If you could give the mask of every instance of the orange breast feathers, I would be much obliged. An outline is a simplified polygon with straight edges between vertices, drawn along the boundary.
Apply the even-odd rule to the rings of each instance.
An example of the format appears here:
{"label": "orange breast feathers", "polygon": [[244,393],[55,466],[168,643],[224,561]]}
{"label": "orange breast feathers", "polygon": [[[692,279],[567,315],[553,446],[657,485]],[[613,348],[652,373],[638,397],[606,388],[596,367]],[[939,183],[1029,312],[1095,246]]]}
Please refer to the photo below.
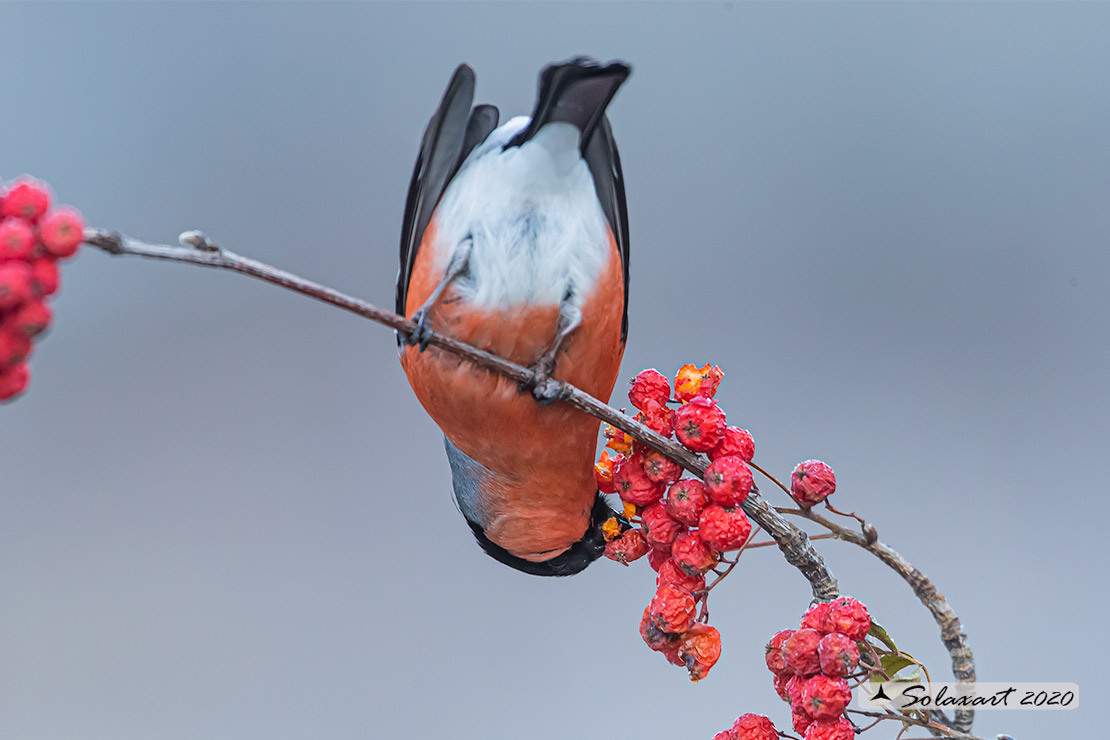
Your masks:
{"label": "orange breast feathers", "polygon": [[[516,383],[432,346],[423,351],[407,345],[401,353],[401,364],[421,404],[445,434],[463,452],[493,473],[484,507],[490,515],[484,529],[490,539],[516,556],[537,561],[554,557],[585,534],[597,490],[592,471],[599,421],[560,402],[541,407],[527,392],[519,392]],[[582,307],[582,322],[562,343],[552,377],[566,381],[605,401],[615,385],[623,352],[620,334],[624,306],[622,270],[618,248],[610,235],[610,257]],[[551,346],[556,333],[558,305],[519,305],[497,310],[477,309],[448,288],[430,313],[432,329],[529,367]],[[431,256],[434,227],[429,226],[413,267],[406,302],[407,318],[424,303],[443,277],[443,268],[435,266]]]}

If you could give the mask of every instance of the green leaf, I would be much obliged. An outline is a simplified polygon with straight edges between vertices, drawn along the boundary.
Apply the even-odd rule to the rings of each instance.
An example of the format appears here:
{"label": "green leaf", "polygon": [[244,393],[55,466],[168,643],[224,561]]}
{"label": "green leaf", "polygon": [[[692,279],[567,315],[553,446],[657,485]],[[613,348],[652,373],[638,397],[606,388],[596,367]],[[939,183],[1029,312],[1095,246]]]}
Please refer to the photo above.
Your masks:
{"label": "green leaf", "polygon": [[885,629],[878,623],[872,620],[868,635],[878,640],[896,654],[899,652],[897,647]]}
{"label": "green leaf", "polygon": [[903,655],[898,655],[892,654],[883,656],[881,660],[882,667],[884,672],[893,679],[898,672],[908,667],[918,665],[915,661]]}

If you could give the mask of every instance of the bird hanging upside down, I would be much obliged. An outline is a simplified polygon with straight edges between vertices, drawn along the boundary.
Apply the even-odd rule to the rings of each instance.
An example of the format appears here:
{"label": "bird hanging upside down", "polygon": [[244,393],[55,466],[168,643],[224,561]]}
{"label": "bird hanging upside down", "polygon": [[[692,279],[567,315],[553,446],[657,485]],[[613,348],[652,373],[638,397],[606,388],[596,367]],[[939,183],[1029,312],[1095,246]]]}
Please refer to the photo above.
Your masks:
{"label": "bird hanging upside down", "polygon": [[[563,403],[554,403],[546,379],[564,380],[603,400],[614,388],[626,340],[629,245],[623,174],[605,109],[630,71],[623,63],[600,64],[581,58],[546,67],[541,74],[538,98],[531,117],[517,117],[498,127],[499,110],[491,105],[472,106],[475,78],[472,68],[460,64],[426,129],[407,199],[397,289],[397,311],[418,322],[413,336],[401,337],[401,364],[421,404],[444,432],[456,503],[485,551],[499,561],[527,573],[552,576],[576,574],[604,553],[601,526],[613,513],[597,489],[592,467],[599,421]],[[427,344],[428,330],[448,335],[534,369],[538,379],[529,395],[508,379]]]}

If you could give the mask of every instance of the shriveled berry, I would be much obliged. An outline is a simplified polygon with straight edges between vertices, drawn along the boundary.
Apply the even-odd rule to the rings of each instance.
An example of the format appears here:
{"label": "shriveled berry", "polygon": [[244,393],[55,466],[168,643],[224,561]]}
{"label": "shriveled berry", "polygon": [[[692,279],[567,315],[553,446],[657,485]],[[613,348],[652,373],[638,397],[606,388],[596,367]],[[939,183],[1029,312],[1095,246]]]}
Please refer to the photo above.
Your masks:
{"label": "shriveled berry", "polygon": [[705,484],[699,479],[681,479],[670,486],[664,501],[667,511],[676,519],[689,526],[697,526],[702,511],[709,502],[709,497]]}
{"label": "shriveled berry", "polygon": [[0,213],[4,216],[16,217],[29,221],[33,221],[39,218],[48,209],[50,201],[50,192],[47,185],[32,178],[24,177],[11,184],[0,202]]}
{"label": "shriveled berry", "polygon": [[692,364],[682,365],[676,375],[674,392],[677,399],[685,403],[698,396],[712,399],[724,374],[719,367],[707,364],[700,368]]}
{"label": "shriveled berry", "polygon": [[787,696],[787,700],[791,707],[792,712],[807,715],[809,714],[805,711],[804,694],[804,688],[807,678],[802,676],[794,675],[787,682],[785,689]]}
{"label": "shriveled berry", "polygon": [[649,606],[651,620],[657,627],[665,632],[684,633],[693,626],[696,614],[696,602],[689,592],[676,586],[665,585],[658,588]]}
{"label": "shriveled berry", "polygon": [[828,632],[825,625],[829,608],[829,602],[821,602],[810,607],[802,618],[800,627],[805,628],[814,629],[823,635]]}
{"label": "shriveled berry", "polygon": [[681,641],[680,634],[666,632],[660,629],[653,620],[650,606],[645,609],[640,625],[640,634],[646,644],[653,650],[661,652],[671,650],[676,651]]}
{"label": "shriveled berry", "polygon": [[32,296],[32,269],[22,262],[6,262],[0,264],[0,310],[12,309],[29,300]]}
{"label": "shriveled berry", "polygon": [[606,543],[605,550],[605,556],[617,562],[627,565],[632,562],[647,554],[650,548],[644,538],[642,532],[638,529],[629,529],[616,538]]}
{"label": "shriveled berry", "polygon": [[718,555],[694,532],[685,532],[680,534],[675,538],[672,548],[672,557],[675,563],[688,575],[703,575],[715,566],[718,561]]}
{"label": "shriveled berry", "polygon": [[21,219],[13,217],[8,217],[0,221],[0,262],[11,260],[27,260],[31,254],[34,243],[34,232],[30,225]]}
{"label": "shriveled berry", "polygon": [[31,264],[31,282],[32,294],[40,297],[54,294],[58,289],[60,280],[59,271],[54,260],[47,258],[34,260]]}
{"label": "shriveled berry", "polygon": [[765,658],[766,664],[769,670],[776,674],[781,674],[792,675],[793,672],[786,667],[782,651],[782,646],[784,642],[794,634],[795,630],[788,630],[776,632],[765,646]]}
{"label": "shriveled berry", "polygon": [[2,323],[15,331],[23,334],[30,339],[40,334],[48,328],[52,319],[52,311],[47,303],[41,300],[31,300],[16,308],[10,317]]}
{"label": "shriveled berry", "polygon": [[603,493],[616,493],[616,488],[613,479],[613,472],[615,467],[619,462],[624,460],[624,456],[620,454],[611,457],[608,450],[603,450],[602,455],[595,464],[594,469],[595,478],[599,491]]}
{"label": "shriveled berry", "polygon": [[668,514],[661,503],[657,502],[646,507],[641,514],[641,520],[645,538],[651,547],[661,547],[671,545],[679,533],[685,529],[683,525]]}
{"label": "shriveled berry", "polygon": [[642,461],[645,473],[650,480],[666,485],[676,481],[682,476],[682,467],[658,451],[651,450],[644,453]]}
{"label": "shriveled berry", "polygon": [[820,672],[820,663],[817,649],[821,636],[817,631],[810,629],[799,629],[783,642],[782,649],[785,667],[796,674],[804,676]]}
{"label": "shriveled berry", "polygon": [[632,440],[631,436],[619,429],[608,424],[604,426],[604,435],[606,439],[606,447],[620,453],[630,453],[632,446]]}
{"label": "shriveled berry", "polygon": [[72,256],[77,250],[83,239],[84,221],[78,210],[68,206],[64,206],[48,212],[39,225],[39,233],[43,246],[49,254],[56,258],[64,258]]}
{"label": "shriveled berry", "polygon": [[833,720],[842,715],[851,698],[851,691],[847,681],[842,678],[835,678],[823,675],[818,675],[809,679],[805,684],[803,692],[803,698],[807,713],[816,720]]}
{"label": "shriveled berry", "polygon": [[824,636],[819,642],[818,651],[821,669],[825,675],[835,677],[844,677],[850,675],[858,666],[860,656],[858,647],[855,641],[843,634],[837,633],[832,633]]}
{"label": "shriveled berry", "polygon": [[804,736],[807,729],[814,721],[804,712],[800,712],[792,711],[792,724],[796,732]]}
{"label": "shriveled berry", "polygon": [[747,498],[754,483],[753,477],[750,469],[744,461],[738,457],[732,456],[725,456],[717,459],[710,463],[706,470],[704,477],[710,498],[716,503],[726,506],[738,506]]}
{"label": "shriveled berry", "polygon": [[743,511],[735,507],[724,507],[718,504],[711,504],[704,509],[700,516],[698,530],[699,536],[712,550],[725,551],[738,549],[745,543],[751,532],[751,524]]}
{"label": "shriveled berry", "polygon": [[734,426],[727,426],[719,443],[707,453],[710,459],[715,459],[726,456],[735,456],[741,458],[745,463],[750,463],[754,457],[754,439],[748,431]]}
{"label": "shriveled berry", "polygon": [[23,362],[28,358],[32,350],[32,342],[26,335],[8,327],[8,322],[4,321],[4,328],[0,333],[0,370],[13,367]]}
{"label": "shriveled berry", "polygon": [[647,506],[660,500],[665,489],[664,484],[653,481],[647,476],[642,464],[642,457],[636,454],[614,463],[612,481],[616,492],[623,501],[639,506]]}
{"label": "shriveled berry", "polygon": [[724,730],[715,734],[711,740],[735,740],[734,736],[731,732],[731,730]]}
{"label": "shriveled berry", "polygon": [[675,414],[674,410],[660,404],[653,399],[646,399],[643,408],[634,418],[656,432],[665,437],[671,437],[674,432],[674,422]]}
{"label": "shriveled berry", "polygon": [[706,452],[714,448],[720,441],[727,425],[725,414],[713,401],[701,396],[697,396],[679,408],[675,413],[674,427],[678,441],[689,449],[698,452]]}
{"label": "shriveled berry", "polygon": [[671,390],[669,380],[661,373],[654,369],[647,369],[640,372],[632,381],[628,396],[632,405],[638,409],[643,409],[645,401],[650,399],[661,405],[665,404],[670,400]]}
{"label": "shriveled berry", "polygon": [[840,597],[830,603],[826,621],[826,631],[843,634],[853,641],[863,641],[871,627],[871,618],[865,606],[857,600],[851,597]]}
{"label": "shriveled berry", "polygon": [[8,368],[0,367],[0,402],[11,400],[24,392],[30,382],[30,372],[28,367],[24,362]]}
{"label": "shriveled berry", "polygon": [[804,734],[804,740],[855,740],[855,731],[853,725],[848,719],[842,717],[832,721],[815,721],[809,725]]}
{"label": "shriveled berry", "polygon": [[671,547],[663,548],[651,548],[648,554],[648,560],[650,567],[657,572],[660,572],[665,563],[671,560]]}
{"label": "shriveled berry", "polygon": [[791,494],[795,501],[804,507],[811,507],[823,501],[835,492],[835,476],[831,467],[819,460],[808,460],[798,464],[791,475]]}
{"label": "shriveled berry", "polygon": [[789,701],[786,691],[786,685],[792,676],[787,674],[775,673],[773,676],[773,685],[776,693],[785,701]]}
{"label": "shriveled berry", "polygon": [[778,732],[771,720],[765,716],[749,713],[736,718],[731,730],[736,734],[737,740],[776,740],[779,736]]}
{"label": "shriveled berry", "polygon": [[721,640],[718,630],[708,625],[700,623],[695,623],[685,632],[679,651],[679,655],[688,670],[691,680],[695,682],[704,678],[719,659],[721,650]]}
{"label": "shriveled berry", "polygon": [[669,584],[687,591],[692,594],[705,589],[706,583],[704,575],[690,575],[686,573],[677,565],[673,559],[669,558],[661,565],[656,578],[657,588]]}

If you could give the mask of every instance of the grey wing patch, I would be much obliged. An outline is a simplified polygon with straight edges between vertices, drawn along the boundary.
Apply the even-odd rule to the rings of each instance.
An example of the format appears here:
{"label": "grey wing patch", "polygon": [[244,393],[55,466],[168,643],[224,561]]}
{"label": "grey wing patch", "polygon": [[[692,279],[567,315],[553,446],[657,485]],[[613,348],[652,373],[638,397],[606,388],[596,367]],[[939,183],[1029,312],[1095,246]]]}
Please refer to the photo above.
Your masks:
{"label": "grey wing patch", "polygon": [[493,474],[488,469],[462,452],[445,435],[444,443],[452,474],[452,481],[455,501],[460,511],[471,524],[484,528],[488,524],[489,514],[484,505],[483,483]]}

